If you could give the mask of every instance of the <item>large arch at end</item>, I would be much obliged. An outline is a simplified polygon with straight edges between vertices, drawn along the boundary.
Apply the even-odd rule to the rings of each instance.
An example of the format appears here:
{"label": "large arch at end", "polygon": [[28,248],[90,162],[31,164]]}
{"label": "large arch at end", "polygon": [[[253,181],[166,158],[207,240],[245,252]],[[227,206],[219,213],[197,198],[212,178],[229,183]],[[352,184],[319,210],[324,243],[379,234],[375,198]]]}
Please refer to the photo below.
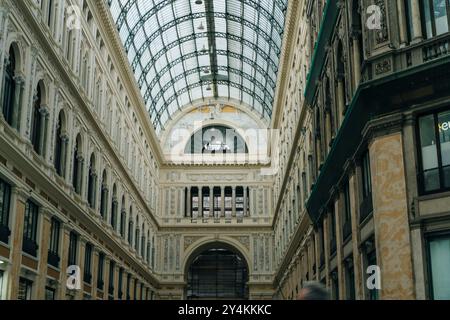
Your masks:
{"label": "large arch at end", "polygon": [[241,251],[231,244],[219,241],[214,241],[202,245],[195,249],[189,256],[184,267],[185,282],[186,284],[184,292],[185,298],[191,300],[215,299],[219,300],[224,299],[243,300],[247,300],[249,297],[248,283],[249,279],[249,264],[244,255]]}

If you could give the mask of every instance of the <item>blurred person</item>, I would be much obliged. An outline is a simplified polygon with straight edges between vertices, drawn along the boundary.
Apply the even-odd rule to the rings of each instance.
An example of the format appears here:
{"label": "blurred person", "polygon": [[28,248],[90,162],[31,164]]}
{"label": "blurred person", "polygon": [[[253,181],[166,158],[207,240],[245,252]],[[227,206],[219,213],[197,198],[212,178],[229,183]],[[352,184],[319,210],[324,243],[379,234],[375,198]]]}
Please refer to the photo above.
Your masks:
{"label": "blurred person", "polygon": [[328,291],[322,283],[316,282],[306,282],[305,284],[300,291],[297,298],[299,300],[329,300],[330,298]]}

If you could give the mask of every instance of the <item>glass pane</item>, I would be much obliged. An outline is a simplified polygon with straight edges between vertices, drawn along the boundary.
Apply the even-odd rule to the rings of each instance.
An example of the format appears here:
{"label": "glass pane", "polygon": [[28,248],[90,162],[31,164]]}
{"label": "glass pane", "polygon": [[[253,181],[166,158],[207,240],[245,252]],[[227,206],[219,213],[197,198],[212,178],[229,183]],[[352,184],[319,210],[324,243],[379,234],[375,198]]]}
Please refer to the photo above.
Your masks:
{"label": "glass pane", "polygon": [[422,155],[423,174],[424,182],[424,187],[425,191],[429,191],[439,189],[440,185],[439,180],[438,161],[437,152],[434,117],[433,115],[429,115],[421,118],[419,122],[420,134],[420,139]]}
{"label": "glass pane", "polygon": [[431,272],[433,293],[433,298],[437,300],[446,300],[450,299],[450,272],[449,274],[450,266],[450,238],[441,238],[439,239],[435,239],[430,241],[429,245],[430,255]]}
{"label": "glass pane", "polygon": [[447,13],[447,3],[446,5],[447,0],[434,0],[433,3],[436,28],[436,35],[439,35],[445,33],[449,31]]}
{"label": "glass pane", "polygon": [[438,115],[438,124],[440,141],[441,151],[441,155],[443,170],[445,188],[450,188],[450,111],[446,111]]}

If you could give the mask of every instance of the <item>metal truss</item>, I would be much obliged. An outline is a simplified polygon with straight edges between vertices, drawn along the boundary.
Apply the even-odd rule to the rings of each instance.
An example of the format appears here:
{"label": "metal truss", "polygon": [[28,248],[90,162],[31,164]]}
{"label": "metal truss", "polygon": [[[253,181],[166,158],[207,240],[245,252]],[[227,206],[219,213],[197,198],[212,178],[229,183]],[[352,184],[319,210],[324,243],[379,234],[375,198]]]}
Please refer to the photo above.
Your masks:
{"label": "metal truss", "polygon": [[[261,117],[270,119],[271,115],[284,30],[285,17],[288,0],[226,0],[205,0],[200,4],[193,4],[193,0],[149,0],[145,3],[134,0],[103,0],[109,5],[129,60],[155,128],[163,129],[166,119],[171,119],[171,113],[182,109],[200,96],[204,99],[224,97],[253,102],[249,106],[261,113]],[[206,21],[207,30],[198,30],[193,21]],[[207,50],[198,48],[199,43],[207,44]],[[193,34],[187,34],[185,27],[193,30]],[[205,86],[210,86],[213,90],[204,91]],[[226,40],[219,45],[218,39]]]}

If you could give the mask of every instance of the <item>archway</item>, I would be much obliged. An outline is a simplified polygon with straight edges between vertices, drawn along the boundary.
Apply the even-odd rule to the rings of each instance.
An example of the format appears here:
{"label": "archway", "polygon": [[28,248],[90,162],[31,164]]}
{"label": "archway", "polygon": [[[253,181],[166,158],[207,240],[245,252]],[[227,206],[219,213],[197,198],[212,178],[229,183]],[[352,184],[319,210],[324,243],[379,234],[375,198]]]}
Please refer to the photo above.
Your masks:
{"label": "archway", "polygon": [[223,299],[244,300],[248,299],[248,276],[249,270],[247,262],[241,253],[233,247],[224,243],[214,242],[201,247],[194,251],[187,262],[185,272],[187,284],[185,294],[186,299],[191,300],[195,300],[214,299],[219,300]]}

